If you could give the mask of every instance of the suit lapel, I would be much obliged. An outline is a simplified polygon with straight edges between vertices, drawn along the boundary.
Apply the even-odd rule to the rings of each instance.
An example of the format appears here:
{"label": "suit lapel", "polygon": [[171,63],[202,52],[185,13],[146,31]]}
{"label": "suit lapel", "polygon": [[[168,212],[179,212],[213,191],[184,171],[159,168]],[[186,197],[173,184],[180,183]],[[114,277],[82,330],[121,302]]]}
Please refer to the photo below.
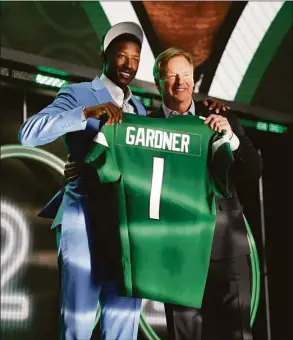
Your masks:
{"label": "suit lapel", "polygon": [[155,118],[166,118],[162,107],[160,107],[160,108],[154,111],[153,111],[147,115],[148,117]]}
{"label": "suit lapel", "polygon": [[208,117],[210,113],[208,109],[199,101],[194,100],[195,110],[195,114],[199,116]]}
{"label": "suit lapel", "polygon": [[111,96],[109,92],[105,87],[103,83],[99,78],[100,77],[95,77],[95,78],[92,82],[92,87],[93,93],[98,103],[99,104],[109,102],[111,102],[115,104],[115,102]]}

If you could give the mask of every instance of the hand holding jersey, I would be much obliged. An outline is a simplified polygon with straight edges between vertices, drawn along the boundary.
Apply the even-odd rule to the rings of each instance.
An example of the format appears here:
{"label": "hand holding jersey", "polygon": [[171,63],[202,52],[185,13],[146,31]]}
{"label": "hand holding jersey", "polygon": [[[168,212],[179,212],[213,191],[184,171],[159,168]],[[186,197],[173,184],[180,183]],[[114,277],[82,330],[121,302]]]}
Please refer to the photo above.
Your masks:
{"label": "hand holding jersey", "polygon": [[232,138],[233,134],[232,129],[226,117],[224,117],[220,115],[211,114],[205,119],[204,123],[209,125],[209,126],[211,129],[220,133],[223,132],[227,133],[230,139]]}
{"label": "hand holding jersey", "polygon": [[111,102],[107,102],[102,104],[83,108],[83,114],[86,118],[84,119],[93,118],[100,120],[103,116],[105,116],[107,120],[105,124],[108,125],[119,123],[122,121],[122,110],[118,106]]}

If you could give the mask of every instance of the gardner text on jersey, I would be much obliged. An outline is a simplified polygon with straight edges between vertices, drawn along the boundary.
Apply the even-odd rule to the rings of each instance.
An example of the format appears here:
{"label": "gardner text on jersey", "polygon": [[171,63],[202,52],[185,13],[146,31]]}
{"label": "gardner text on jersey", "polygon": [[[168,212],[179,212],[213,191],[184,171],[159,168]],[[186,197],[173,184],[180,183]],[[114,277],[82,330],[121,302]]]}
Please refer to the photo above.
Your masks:
{"label": "gardner text on jersey", "polygon": [[190,136],[187,134],[178,133],[147,128],[128,126],[126,130],[125,144],[152,148],[173,151],[185,153],[189,153]]}

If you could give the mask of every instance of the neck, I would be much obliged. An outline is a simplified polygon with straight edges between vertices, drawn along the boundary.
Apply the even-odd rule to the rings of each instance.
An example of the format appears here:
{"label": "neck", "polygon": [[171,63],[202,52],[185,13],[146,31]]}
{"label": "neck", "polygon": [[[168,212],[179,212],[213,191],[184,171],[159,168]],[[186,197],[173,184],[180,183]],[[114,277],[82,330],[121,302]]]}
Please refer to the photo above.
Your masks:
{"label": "neck", "polygon": [[169,110],[175,111],[181,114],[182,114],[187,111],[190,108],[192,100],[191,98],[189,101],[181,102],[175,101],[171,99],[165,99],[164,97],[164,103]]}
{"label": "neck", "polygon": [[104,73],[106,77],[110,80],[116,85],[121,88],[124,93],[124,95],[127,91],[128,86],[127,85],[117,84],[117,83],[114,79],[113,80],[111,76],[105,73]]}

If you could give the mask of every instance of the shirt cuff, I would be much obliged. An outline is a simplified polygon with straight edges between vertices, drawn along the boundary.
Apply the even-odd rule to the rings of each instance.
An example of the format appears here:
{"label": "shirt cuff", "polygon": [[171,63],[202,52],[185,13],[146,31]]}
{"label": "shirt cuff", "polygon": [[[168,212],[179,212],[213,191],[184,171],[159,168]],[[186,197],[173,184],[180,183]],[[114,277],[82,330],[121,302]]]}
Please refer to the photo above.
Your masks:
{"label": "shirt cuff", "polygon": [[232,136],[229,140],[230,145],[231,149],[231,151],[235,151],[239,148],[240,142],[238,137],[233,133],[232,132]]}

